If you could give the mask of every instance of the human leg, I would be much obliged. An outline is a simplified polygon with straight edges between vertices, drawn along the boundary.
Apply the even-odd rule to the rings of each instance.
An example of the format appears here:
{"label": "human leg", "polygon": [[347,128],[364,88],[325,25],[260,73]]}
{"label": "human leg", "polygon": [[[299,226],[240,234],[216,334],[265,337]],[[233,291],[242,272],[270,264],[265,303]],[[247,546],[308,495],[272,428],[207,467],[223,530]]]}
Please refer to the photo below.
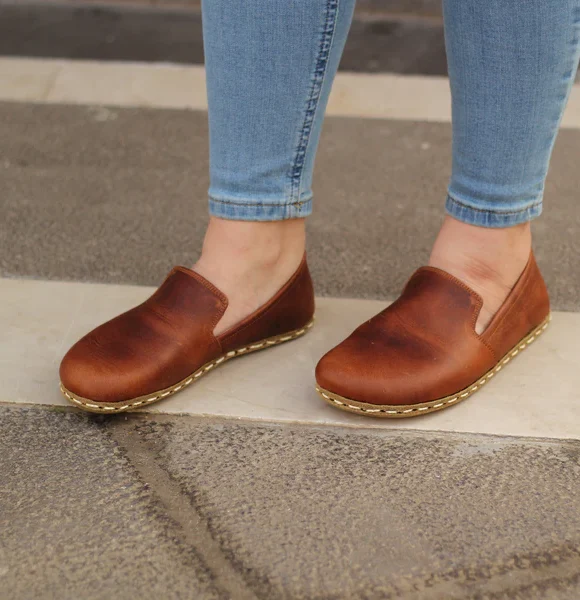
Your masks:
{"label": "human leg", "polygon": [[210,220],[201,256],[192,270],[176,266],[155,294],[139,306],[93,330],[72,347],[63,360],[60,371],[63,394],[84,410],[103,413],[125,411],[161,400],[197,381],[201,376],[234,357],[285,342],[304,334],[312,323],[314,301],[312,284],[304,256],[304,219],[312,210],[311,176],[325,107],[352,17],[354,0],[209,0],[203,6],[210,131]]}
{"label": "human leg", "polygon": [[229,328],[261,305],[285,283],[302,259],[305,247],[305,219],[312,211],[312,171],[326,104],[351,22],[354,0],[271,0],[267,2],[223,1],[210,0],[203,3],[203,17],[209,108],[210,142],[210,220],[202,254],[194,269],[224,291],[231,302],[216,328],[217,334]]}
{"label": "human leg", "polygon": [[531,221],[542,213],[544,186],[552,150],[567,99],[575,77],[580,49],[580,2],[576,0],[534,0],[524,3],[514,0],[444,0],[446,43],[453,103],[453,167],[446,205],[448,215],[436,241],[429,264],[447,271],[463,280],[484,298],[484,303],[478,319],[477,330],[482,332],[505,300],[527,263],[531,249]]}

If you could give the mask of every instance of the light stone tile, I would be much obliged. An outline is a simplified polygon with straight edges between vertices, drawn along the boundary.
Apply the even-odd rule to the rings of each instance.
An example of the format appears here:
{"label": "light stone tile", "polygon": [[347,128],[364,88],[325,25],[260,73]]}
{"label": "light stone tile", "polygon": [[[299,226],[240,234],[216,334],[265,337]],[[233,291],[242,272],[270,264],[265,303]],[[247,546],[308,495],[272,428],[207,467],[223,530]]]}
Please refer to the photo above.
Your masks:
{"label": "light stone tile", "polygon": [[44,102],[61,66],[58,61],[33,60],[17,58],[0,58],[0,101],[30,102]]}
{"label": "light stone tile", "polygon": [[[360,118],[370,118],[440,122],[451,122],[451,97],[448,78],[444,77],[386,74],[375,74],[340,72],[335,79],[326,114],[336,116]],[[574,85],[562,121],[562,127],[580,129],[580,85]]]}
{"label": "light stone tile", "polygon": [[[580,372],[577,367],[580,356],[580,313],[556,313],[549,329],[485,388],[463,403],[444,411],[416,418],[393,421],[377,420],[341,412],[323,402],[314,391],[314,366],[324,352],[339,342],[360,323],[383,308],[386,303],[378,301],[338,299],[318,299],[316,326],[303,338],[268,350],[232,360],[174,397],[149,409],[154,412],[220,416],[233,418],[317,424],[483,433],[489,434],[580,439]],[[0,332],[0,379],[2,383],[0,402],[67,405],[58,391],[58,364],[62,355],[73,342],[96,325],[142,301],[152,290],[146,287],[0,279]]]}
{"label": "light stone tile", "polygon": [[103,63],[87,61],[70,61],[60,70],[46,101],[54,103],[97,104],[144,107],[205,110],[207,106],[204,67],[155,64],[151,65],[138,63]]}
{"label": "light stone tile", "polygon": [[[0,75],[2,82],[0,89],[0,100],[179,109],[207,110],[207,104],[204,67],[199,65],[184,65],[42,59],[0,58]],[[326,114],[331,116],[445,122],[451,122],[451,104],[448,78],[441,77],[340,72],[336,77]],[[568,128],[580,128],[580,86],[575,84],[561,126]]]}
{"label": "light stone tile", "polygon": [[382,118],[442,122],[451,122],[451,102],[448,79],[443,77],[402,76],[387,74],[362,74],[345,72],[338,75],[332,89],[327,114],[346,117]]}
{"label": "light stone tile", "polygon": [[580,85],[576,84],[572,88],[568,103],[563,116],[561,127],[576,129],[580,128]]}

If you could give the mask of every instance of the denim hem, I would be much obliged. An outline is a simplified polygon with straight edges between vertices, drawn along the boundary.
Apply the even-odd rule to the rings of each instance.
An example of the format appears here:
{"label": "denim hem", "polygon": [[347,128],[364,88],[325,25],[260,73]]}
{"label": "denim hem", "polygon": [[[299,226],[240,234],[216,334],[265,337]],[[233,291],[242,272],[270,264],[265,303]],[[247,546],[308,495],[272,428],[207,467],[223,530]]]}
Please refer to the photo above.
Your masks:
{"label": "denim hem", "polygon": [[209,201],[209,213],[213,216],[224,219],[248,221],[274,221],[308,217],[312,212],[313,204],[312,197],[306,198],[298,202],[289,203],[285,202],[276,203],[272,202],[262,202],[251,200],[247,202],[236,200],[218,199],[210,196]]}
{"label": "denim hem", "polygon": [[541,200],[517,210],[502,210],[484,209],[471,206],[452,197],[448,194],[445,206],[445,209],[448,214],[458,220],[472,225],[490,228],[502,228],[514,226],[523,223],[528,222],[537,217],[542,213],[542,202]]}

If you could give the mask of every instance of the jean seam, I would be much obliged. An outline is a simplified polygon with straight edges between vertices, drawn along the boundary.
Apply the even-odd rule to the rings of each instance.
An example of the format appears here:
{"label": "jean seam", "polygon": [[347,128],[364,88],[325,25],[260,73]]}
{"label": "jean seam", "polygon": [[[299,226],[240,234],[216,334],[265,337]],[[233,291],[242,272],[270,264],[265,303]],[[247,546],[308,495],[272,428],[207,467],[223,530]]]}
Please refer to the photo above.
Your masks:
{"label": "jean seam", "polygon": [[300,198],[303,172],[307,151],[323,85],[325,80],[326,70],[334,37],[338,12],[339,0],[326,0],[325,18],[318,51],[312,82],[306,104],[304,119],[301,129],[299,139],[290,173],[290,198],[294,200],[291,205],[300,205],[305,202]]}
{"label": "jean seam", "polygon": [[542,205],[542,199],[535,202],[520,209],[511,211],[506,211],[494,209],[485,209],[474,207],[457,199],[448,193],[447,198],[450,202],[468,210],[488,214],[493,214],[503,216],[517,215],[528,212],[530,210]]}
{"label": "jean seam", "polygon": [[296,206],[300,206],[311,200],[311,197],[306,198],[303,200],[298,200],[291,202],[256,202],[250,203],[243,201],[236,201],[219,199],[210,195],[209,198],[210,201],[221,204],[228,205],[247,207],[279,207]]}

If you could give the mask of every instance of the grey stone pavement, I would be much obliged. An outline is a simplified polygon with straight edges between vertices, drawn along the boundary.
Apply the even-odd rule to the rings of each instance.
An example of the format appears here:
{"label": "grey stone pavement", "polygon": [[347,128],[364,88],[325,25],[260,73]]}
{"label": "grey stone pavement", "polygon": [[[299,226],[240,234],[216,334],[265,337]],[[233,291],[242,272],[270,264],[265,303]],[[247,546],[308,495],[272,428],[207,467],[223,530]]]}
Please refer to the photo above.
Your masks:
{"label": "grey stone pavement", "polygon": [[580,451],[577,443],[464,435],[440,435],[274,425],[178,417],[129,416],[117,418],[92,417],[72,412],[4,407],[0,409],[0,597],[4,599],[61,598],[232,598],[295,599],[382,598],[576,600],[580,595],[580,517],[578,487]]}
{"label": "grey stone pavement", "polygon": [[[203,63],[203,53],[201,17],[197,0],[111,0],[107,1],[81,0],[58,2],[42,0],[0,0],[0,55],[19,56],[45,56],[78,59],[154,61],[181,63]],[[412,2],[401,0],[364,0],[359,2],[340,68],[351,71],[413,73],[437,75],[446,73],[446,67],[440,2],[436,0],[416,0]]]}
{"label": "grey stone pavement", "polygon": [[[430,17],[441,17],[441,0],[357,0],[356,8],[359,13],[385,14],[407,14]],[[80,0],[62,0],[60,4],[90,5],[94,4],[112,6],[150,7],[157,8],[169,7],[186,9],[195,11],[201,9],[201,0]],[[55,0],[0,0],[0,4],[30,4],[38,6],[55,4]]]}

